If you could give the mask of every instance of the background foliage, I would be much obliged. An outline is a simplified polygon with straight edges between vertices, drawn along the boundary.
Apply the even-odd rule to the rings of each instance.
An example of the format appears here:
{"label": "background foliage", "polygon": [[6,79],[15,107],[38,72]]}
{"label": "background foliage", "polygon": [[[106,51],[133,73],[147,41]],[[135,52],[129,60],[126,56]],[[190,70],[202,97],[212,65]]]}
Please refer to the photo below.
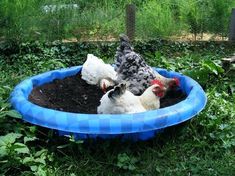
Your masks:
{"label": "background foliage", "polygon": [[167,38],[178,35],[193,33],[196,39],[198,35],[203,36],[204,33],[214,34],[225,38],[228,34],[229,21],[232,7],[235,7],[235,1],[231,0],[163,0],[152,0],[148,1],[144,0],[130,0],[126,1],[104,0],[92,0],[88,1],[82,0],[43,0],[39,1],[35,0],[0,0],[0,39],[12,39],[16,41],[26,41],[37,40],[50,41],[66,39],[87,40],[107,39],[111,40],[117,38],[118,34],[125,32],[125,5],[129,3],[134,3],[137,7],[136,35],[137,39],[145,39],[161,37]]}

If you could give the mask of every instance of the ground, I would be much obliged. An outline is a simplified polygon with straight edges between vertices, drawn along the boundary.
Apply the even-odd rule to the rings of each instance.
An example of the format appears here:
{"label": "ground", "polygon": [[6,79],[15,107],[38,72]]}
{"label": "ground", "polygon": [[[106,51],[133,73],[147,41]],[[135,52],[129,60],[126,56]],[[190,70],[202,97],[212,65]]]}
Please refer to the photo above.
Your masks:
{"label": "ground", "polygon": [[165,68],[186,74],[199,82],[205,90],[208,100],[206,108],[197,116],[181,125],[168,128],[164,132],[159,134],[151,140],[139,142],[121,141],[117,139],[109,140],[100,140],[74,141],[73,137],[61,137],[54,131],[24,123],[16,112],[12,110],[8,101],[10,93],[19,82],[30,76],[58,68],[79,65],[84,62],[87,53],[93,53],[99,56],[107,62],[112,62],[117,43],[104,43],[56,44],[50,45],[37,42],[21,44],[19,47],[13,44],[1,47],[0,58],[0,127],[0,175],[63,175],[67,176],[82,175],[177,175],[220,175],[233,176],[235,172],[235,133],[234,84],[233,69],[225,70],[221,67],[220,58],[231,56],[235,50],[231,43],[206,42],[192,43],[161,41],[139,42],[135,43],[136,50],[144,56],[150,65]]}

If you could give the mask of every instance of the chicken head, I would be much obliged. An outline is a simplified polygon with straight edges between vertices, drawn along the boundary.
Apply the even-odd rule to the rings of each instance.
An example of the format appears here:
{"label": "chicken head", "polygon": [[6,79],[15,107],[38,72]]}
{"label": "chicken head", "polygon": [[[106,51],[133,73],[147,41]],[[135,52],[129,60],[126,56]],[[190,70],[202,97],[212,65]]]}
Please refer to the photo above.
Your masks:
{"label": "chicken head", "polygon": [[180,82],[178,78],[172,78],[169,82],[169,88],[173,89],[180,86]]}
{"label": "chicken head", "polygon": [[108,89],[109,88],[115,86],[117,84],[116,81],[112,80],[113,79],[106,77],[108,78],[104,78],[99,81],[99,86],[102,90],[105,94],[106,93]]}
{"label": "chicken head", "polygon": [[162,83],[161,81],[157,80],[152,80],[151,83],[152,87],[151,85],[152,91],[156,96],[157,96],[161,98],[165,95],[166,89]]}

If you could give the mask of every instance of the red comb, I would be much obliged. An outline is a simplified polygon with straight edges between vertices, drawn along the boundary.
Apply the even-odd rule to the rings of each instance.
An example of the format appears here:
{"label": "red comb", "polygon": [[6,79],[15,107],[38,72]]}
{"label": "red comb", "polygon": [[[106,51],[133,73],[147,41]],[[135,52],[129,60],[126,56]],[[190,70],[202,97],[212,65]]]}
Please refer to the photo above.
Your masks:
{"label": "red comb", "polygon": [[180,84],[180,82],[178,78],[174,77],[173,79],[175,82],[178,87]]}
{"label": "red comb", "polygon": [[151,83],[151,85],[155,85],[156,84],[160,86],[160,88],[164,87],[164,86],[160,80],[154,79],[156,80],[152,80]]}

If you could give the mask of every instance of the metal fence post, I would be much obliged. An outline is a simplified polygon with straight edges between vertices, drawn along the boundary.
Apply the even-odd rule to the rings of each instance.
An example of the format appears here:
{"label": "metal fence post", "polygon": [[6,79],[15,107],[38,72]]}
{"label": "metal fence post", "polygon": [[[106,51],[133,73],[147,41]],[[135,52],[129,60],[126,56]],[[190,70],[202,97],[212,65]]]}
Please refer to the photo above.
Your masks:
{"label": "metal fence post", "polygon": [[128,36],[130,40],[134,40],[135,34],[135,20],[136,6],[133,4],[127,4],[126,7],[126,30],[127,36]]}
{"label": "metal fence post", "polygon": [[235,39],[235,8],[233,8],[232,11],[230,24],[229,35],[229,41],[233,41],[234,43]]}

